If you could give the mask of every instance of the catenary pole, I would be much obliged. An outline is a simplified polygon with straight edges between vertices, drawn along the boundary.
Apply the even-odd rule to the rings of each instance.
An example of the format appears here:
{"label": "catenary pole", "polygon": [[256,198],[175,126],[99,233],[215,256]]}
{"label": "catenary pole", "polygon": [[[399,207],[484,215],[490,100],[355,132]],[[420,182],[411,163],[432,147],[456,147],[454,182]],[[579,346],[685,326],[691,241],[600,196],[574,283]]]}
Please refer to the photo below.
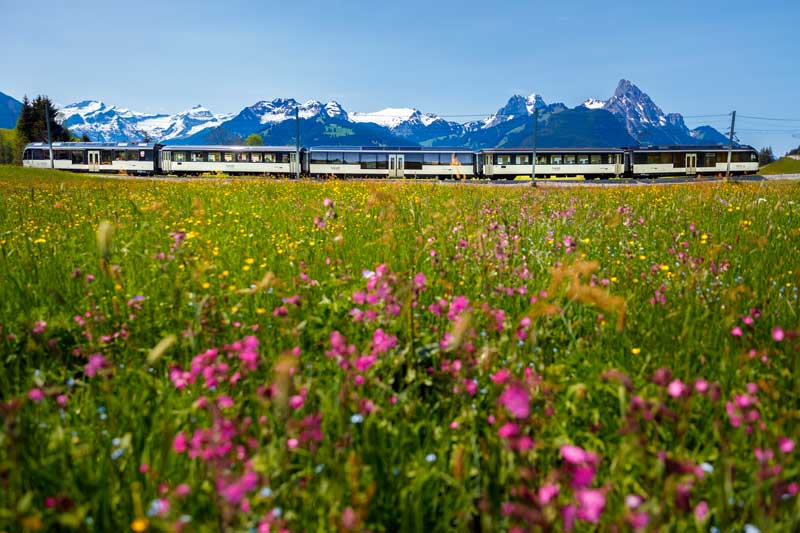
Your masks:
{"label": "catenary pole", "polygon": [[532,186],[536,186],[535,179],[536,175],[537,144],[538,124],[538,110],[535,106],[535,102],[534,101],[533,120],[533,141],[532,164]]}
{"label": "catenary pole", "polygon": [[296,129],[296,179],[300,179],[300,167],[301,163],[300,156],[300,130],[299,111],[299,107],[295,107]]}
{"label": "catenary pole", "polygon": [[732,153],[734,138],[734,129],[735,125],[736,111],[734,110],[731,114],[732,117],[730,129],[729,142],[727,162],[726,180],[730,178],[730,173],[732,157]]}
{"label": "catenary pole", "polygon": [[45,108],[45,114],[47,130],[48,137],[49,153],[50,165],[51,169],[54,168],[52,141],[50,121],[49,114],[49,101],[45,100],[44,102]]}

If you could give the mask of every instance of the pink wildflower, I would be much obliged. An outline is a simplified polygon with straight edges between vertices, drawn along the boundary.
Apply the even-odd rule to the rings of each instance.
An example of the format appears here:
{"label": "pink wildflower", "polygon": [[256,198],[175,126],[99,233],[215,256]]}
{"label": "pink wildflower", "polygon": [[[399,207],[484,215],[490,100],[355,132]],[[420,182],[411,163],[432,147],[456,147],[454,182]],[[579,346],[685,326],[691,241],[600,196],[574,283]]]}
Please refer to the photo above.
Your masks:
{"label": "pink wildflower", "polygon": [[538,493],[538,497],[540,505],[545,505],[558,495],[560,490],[558,485],[552,484],[546,484],[539,489]]}
{"label": "pink wildflower", "polygon": [[795,443],[792,439],[785,437],[778,437],[778,447],[782,453],[787,454],[791,453],[794,449]]}
{"label": "pink wildflower", "polygon": [[36,321],[32,330],[32,334],[38,335],[44,333],[47,323],[44,321]]}
{"label": "pink wildflower", "polygon": [[605,495],[602,491],[595,489],[581,489],[576,492],[576,497],[580,505],[577,516],[582,520],[592,523],[597,523],[604,509],[606,501]]}
{"label": "pink wildflower", "polygon": [[685,388],[684,384],[679,380],[675,380],[670,382],[667,389],[669,396],[674,397],[672,398],[677,398],[683,395]]}
{"label": "pink wildflower", "polygon": [[772,330],[772,337],[776,342],[780,342],[784,339],[785,335],[784,330],[779,326],[775,326]]}
{"label": "pink wildflower", "polygon": [[503,368],[494,373],[491,377],[491,380],[496,384],[502,384],[507,381],[511,374],[508,369]]}
{"label": "pink wildflower", "polygon": [[38,402],[42,401],[45,397],[44,393],[41,388],[32,388],[28,394],[29,399],[33,401]]}
{"label": "pink wildflower", "polygon": [[513,423],[506,423],[499,429],[498,434],[500,437],[506,439],[517,435],[519,431],[519,427]]}
{"label": "pink wildflower", "polygon": [[512,416],[518,419],[523,419],[528,417],[530,413],[529,396],[527,390],[521,385],[515,382],[508,385],[504,392],[500,396],[499,401],[509,412]]}
{"label": "pink wildflower", "polygon": [[707,501],[702,501],[697,504],[694,510],[695,517],[700,521],[704,521],[708,516],[709,508]]}
{"label": "pink wildflower", "polygon": [[735,337],[741,337],[742,335],[742,331],[740,327],[739,326],[735,326],[731,331],[731,335]]}
{"label": "pink wildflower", "polygon": [[587,461],[587,454],[582,448],[572,445],[565,445],[561,447],[560,452],[563,459],[569,463],[574,465],[578,465]]}
{"label": "pink wildflower", "polygon": [[187,437],[183,432],[179,432],[174,438],[173,443],[173,450],[177,453],[184,453],[187,449]]}
{"label": "pink wildflower", "polygon": [[89,361],[87,365],[85,365],[84,369],[87,376],[92,377],[96,375],[100,370],[109,365],[103,355],[99,354],[94,354],[89,357]]}

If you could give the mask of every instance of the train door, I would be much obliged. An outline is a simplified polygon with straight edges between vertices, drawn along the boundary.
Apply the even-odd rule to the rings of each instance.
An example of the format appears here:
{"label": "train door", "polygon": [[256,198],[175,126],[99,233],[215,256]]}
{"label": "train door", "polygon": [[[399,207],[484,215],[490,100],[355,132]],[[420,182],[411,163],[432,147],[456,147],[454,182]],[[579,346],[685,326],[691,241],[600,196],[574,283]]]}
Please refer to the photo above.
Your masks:
{"label": "train door", "polygon": [[88,167],[90,172],[100,172],[99,164],[100,165],[100,151],[88,151]]}
{"label": "train door", "polygon": [[404,178],[404,155],[400,154],[389,154],[389,178]]}
{"label": "train door", "polygon": [[171,152],[162,150],[161,152],[160,170],[164,173],[169,173],[171,170]]}
{"label": "train door", "polygon": [[493,154],[483,154],[483,175],[491,178],[493,175]]}
{"label": "train door", "polygon": [[294,176],[296,176],[298,171],[299,165],[297,157],[297,152],[295,151],[290,153],[290,172],[294,178]]}
{"label": "train door", "polygon": [[618,154],[613,154],[614,168],[614,172],[615,176],[621,176],[624,172],[623,158],[623,154],[616,153]]}
{"label": "train door", "polygon": [[690,153],[685,155],[685,167],[687,175],[697,175],[697,154]]}

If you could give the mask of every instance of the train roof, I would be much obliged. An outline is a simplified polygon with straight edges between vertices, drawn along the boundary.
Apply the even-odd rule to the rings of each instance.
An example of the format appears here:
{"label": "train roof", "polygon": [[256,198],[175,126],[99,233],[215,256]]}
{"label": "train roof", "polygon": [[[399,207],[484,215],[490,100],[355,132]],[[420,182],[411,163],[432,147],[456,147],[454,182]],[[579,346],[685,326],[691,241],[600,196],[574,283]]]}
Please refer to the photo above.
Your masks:
{"label": "train roof", "polygon": [[[99,142],[54,142],[52,145],[53,149],[128,149],[153,149],[158,145],[154,143],[135,143],[121,142],[117,143]],[[38,143],[31,143],[26,146],[26,149],[31,148],[49,148],[48,143],[40,142]]]}
{"label": "train roof", "polygon": [[281,151],[292,152],[296,151],[296,146],[256,146],[234,145],[169,145],[162,147],[162,150],[169,151],[219,151],[217,152],[232,151],[248,152]]}
{"label": "train roof", "polygon": [[[652,146],[640,146],[633,149],[635,151],[673,151],[684,152],[707,151],[727,151],[730,147],[727,145],[656,145]],[[732,148],[735,151],[755,151],[754,147],[747,145],[739,145]]]}
{"label": "train roof", "polygon": [[[609,147],[605,148],[586,147],[570,148],[563,148],[537,147],[536,149],[537,153],[622,153],[624,150],[620,148]],[[480,150],[481,153],[530,153],[535,149],[532,147],[520,147],[518,148],[489,148]]]}
{"label": "train roof", "polygon": [[450,153],[454,152],[473,153],[472,149],[460,147],[431,147],[409,146],[404,147],[400,146],[316,146],[309,148],[309,151],[324,151],[347,152],[390,152],[445,152]]}

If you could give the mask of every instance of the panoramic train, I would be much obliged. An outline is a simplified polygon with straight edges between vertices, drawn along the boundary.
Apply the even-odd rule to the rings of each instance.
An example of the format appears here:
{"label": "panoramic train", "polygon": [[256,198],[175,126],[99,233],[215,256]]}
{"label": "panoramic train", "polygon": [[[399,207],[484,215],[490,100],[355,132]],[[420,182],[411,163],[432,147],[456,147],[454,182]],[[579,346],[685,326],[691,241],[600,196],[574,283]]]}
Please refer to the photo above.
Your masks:
{"label": "panoramic train", "polygon": [[[163,145],[151,143],[80,143],[58,142],[52,144],[54,168],[81,172],[141,174],[194,175],[210,174],[292,176],[359,178],[455,178],[512,179],[532,176],[533,148],[502,148],[475,150],[461,148],[320,146],[298,149],[292,146]],[[536,153],[536,178],[580,177],[592,179],[674,176],[721,175],[728,170],[728,149],[721,146],[651,146],[627,148],[537,148]],[[740,146],[731,151],[730,171],[732,175],[755,174],[758,170],[758,153],[751,146]],[[22,159],[25,167],[50,168],[50,156],[48,143],[33,143],[26,146]]]}

